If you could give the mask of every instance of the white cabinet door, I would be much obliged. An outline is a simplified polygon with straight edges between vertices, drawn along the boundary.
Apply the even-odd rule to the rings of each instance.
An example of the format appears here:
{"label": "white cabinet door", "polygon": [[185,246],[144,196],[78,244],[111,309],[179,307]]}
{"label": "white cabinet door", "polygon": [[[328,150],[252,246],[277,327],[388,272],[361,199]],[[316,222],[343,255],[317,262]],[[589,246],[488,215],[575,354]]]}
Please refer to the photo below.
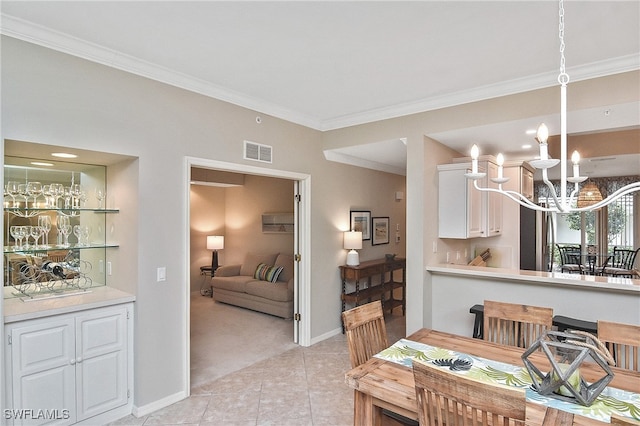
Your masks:
{"label": "white cabinet door", "polygon": [[79,316],[76,320],[77,381],[78,391],[77,398],[78,421],[88,418],[126,404],[127,400],[127,310],[125,306],[92,312]]}
{"label": "white cabinet door", "polygon": [[[500,235],[502,231],[503,207],[503,200],[504,196],[500,194],[492,192],[486,193],[487,199],[487,236],[495,236]],[[498,166],[492,162],[487,162],[488,177],[487,184],[490,188],[498,189],[498,184],[492,182],[491,179],[497,177],[498,173]]]}
{"label": "white cabinet door", "polygon": [[[465,238],[473,238],[485,236],[486,211],[485,202],[485,195],[474,187],[474,181],[466,178],[465,179],[467,186],[467,191],[465,199],[466,203],[466,216],[467,218]],[[478,180],[478,184],[482,187],[484,179]],[[457,213],[451,212],[452,215]]]}
{"label": "white cabinet door", "polygon": [[11,340],[11,359],[13,360],[11,372],[13,407],[20,409],[11,411],[15,425],[63,425],[75,423],[75,388],[74,322],[72,318],[64,318],[53,321],[38,320],[29,322],[28,325],[12,328],[9,333]]}
{"label": "white cabinet door", "polygon": [[108,416],[123,412],[120,417],[130,413],[130,408],[125,407],[129,402],[129,391],[131,384],[131,340],[132,326],[128,319],[132,307],[128,304],[101,308],[8,324],[5,329],[10,339],[7,355],[7,412],[3,413],[6,420],[13,419],[14,425],[67,425],[93,418],[99,425]]}

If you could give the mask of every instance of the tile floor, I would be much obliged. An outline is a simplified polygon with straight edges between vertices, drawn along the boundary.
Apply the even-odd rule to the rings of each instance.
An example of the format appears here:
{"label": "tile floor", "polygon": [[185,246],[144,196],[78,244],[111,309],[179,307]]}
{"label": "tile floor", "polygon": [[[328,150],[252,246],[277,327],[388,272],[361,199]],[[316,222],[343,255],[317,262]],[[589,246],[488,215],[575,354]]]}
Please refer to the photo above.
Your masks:
{"label": "tile floor", "polygon": [[[116,426],[141,425],[197,425],[201,426],[216,425],[276,425],[281,426],[296,425],[330,426],[353,425],[353,390],[344,384],[344,374],[350,367],[345,337],[341,334],[309,347],[298,347],[289,350],[207,383],[194,385],[190,397],[163,409],[140,418],[129,416],[111,424]],[[389,339],[391,344],[404,335],[404,318],[398,309],[387,321]]]}

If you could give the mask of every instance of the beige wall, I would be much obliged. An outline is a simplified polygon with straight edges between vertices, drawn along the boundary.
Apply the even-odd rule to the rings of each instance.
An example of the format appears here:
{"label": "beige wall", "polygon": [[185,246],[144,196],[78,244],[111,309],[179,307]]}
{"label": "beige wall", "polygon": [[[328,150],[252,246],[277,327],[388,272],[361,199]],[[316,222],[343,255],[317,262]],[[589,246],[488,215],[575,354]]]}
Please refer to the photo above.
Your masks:
{"label": "beige wall", "polygon": [[250,175],[246,175],[244,186],[233,187],[226,189],[227,199],[225,213],[225,225],[226,229],[225,248],[222,260],[225,264],[241,264],[247,252],[260,253],[284,253],[293,254],[294,248],[294,239],[292,233],[262,233],[262,213],[272,213],[293,212],[294,182],[289,180]]}
{"label": "beige wall", "polygon": [[[437,227],[437,180],[436,165],[446,163],[456,156],[463,157],[468,155],[461,153],[456,154],[427,137],[431,134],[456,129],[558,113],[559,107],[559,87],[549,88],[451,107],[327,132],[321,136],[325,150],[405,137],[407,141],[407,226],[411,233],[407,243],[407,281],[407,333],[432,324],[431,289],[431,276],[426,271],[426,265],[441,263],[446,259],[446,251],[466,250],[471,251],[478,239],[456,241],[439,239]],[[637,102],[640,98],[640,71],[635,71],[601,78],[570,83],[568,111],[592,108],[620,103]],[[489,238],[495,246],[512,245],[517,237],[512,235]],[[437,244],[437,251],[433,251],[433,242]]]}
{"label": "beige wall", "polygon": [[[114,251],[114,286],[135,294],[135,378],[134,405],[142,412],[177,401],[187,393],[188,322],[189,266],[186,226],[189,222],[187,204],[189,199],[187,157],[310,175],[310,253],[305,253],[310,263],[310,310],[303,320],[311,324],[311,339],[319,339],[340,332],[341,288],[337,266],[344,263],[346,253],[342,247],[342,231],[348,229],[349,209],[369,207],[375,215],[388,215],[406,231],[403,219],[404,204],[394,202],[393,193],[404,189],[404,177],[324,160],[321,132],[230,104],[7,37],[2,37],[2,134],[2,138],[127,155],[136,159],[126,166],[127,175],[109,177],[117,182],[116,201],[121,211],[117,216],[120,248]],[[244,139],[273,146],[273,164],[260,164],[243,159],[242,148]],[[404,247],[366,246],[360,254],[366,259],[392,251],[404,254]],[[158,267],[166,267],[166,281],[157,282],[156,273]],[[261,124],[256,123],[256,115],[262,116]]]}
{"label": "beige wall", "polygon": [[293,233],[262,233],[261,213],[286,212],[293,212],[293,181],[260,176],[246,175],[242,186],[220,187],[200,185],[191,185],[190,204],[190,243],[191,263],[190,267],[191,291],[199,290],[203,281],[200,271],[200,266],[211,265],[211,251],[206,249],[206,235],[224,235],[226,247],[218,252],[220,265],[242,263],[247,252],[270,253],[293,253]]}
{"label": "beige wall", "polygon": [[[211,186],[197,185],[190,185],[190,260],[190,279],[191,291],[198,291],[203,283],[203,278],[200,274],[200,266],[204,266],[211,265],[212,256],[212,252],[206,249],[206,237],[209,235],[225,235],[225,188]],[[220,250],[219,259],[223,256]]]}

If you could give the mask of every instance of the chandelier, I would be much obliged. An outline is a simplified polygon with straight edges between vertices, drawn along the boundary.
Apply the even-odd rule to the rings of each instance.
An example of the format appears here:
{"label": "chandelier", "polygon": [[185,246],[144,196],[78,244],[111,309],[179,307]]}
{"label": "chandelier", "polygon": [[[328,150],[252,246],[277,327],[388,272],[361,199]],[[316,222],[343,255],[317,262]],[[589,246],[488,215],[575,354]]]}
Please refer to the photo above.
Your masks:
{"label": "chandelier", "polygon": [[[472,165],[472,171],[464,176],[474,181],[474,187],[478,190],[488,192],[495,192],[506,196],[523,206],[535,210],[549,212],[565,213],[589,211],[596,210],[609,204],[626,195],[640,190],[640,182],[635,182],[627,185],[610,194],[606,199],[594,200],[587,202],[580,201],[576,204],[576,196],[579,192],[579,184],[585,181],[588,177],[579,175],[580,154],[575,150],[570,158],[573,164],[573,176],[567,177],[567,85],[569,81],[569,76],[566,72],[564,51],[565,47],[564,38],[564,9],[563,0],[559,1],[560,72],[557,79],[561,86],[560,119],[561,123],[560,140],[560,159],[549,158],[547,144],[549,133],[547,126],[543,123],[538,128],[536,138],[539,144],[540,158],[529,162],[532,167],[541,170],[543,182],[550,190],[551,197],[544,206],[536,204],[519,192],[502,189],[502,184],[507,182],[509,178],[503,177],[503,166],[504,158],[502,154],[497,155],[496,160],[498,167],[498,176],[490,178],[493,183],[497,184],[499,188],[482,187],[478,186],[478,180],[484,178],[487,174],[478,171],[478,162],[479,150],[476,144],[471,148]],[[554,186],[548,177],[548,170],[560,164],[560,191],[558,195]],[[573,183],[573,190],[567,198],[567,187]]]}

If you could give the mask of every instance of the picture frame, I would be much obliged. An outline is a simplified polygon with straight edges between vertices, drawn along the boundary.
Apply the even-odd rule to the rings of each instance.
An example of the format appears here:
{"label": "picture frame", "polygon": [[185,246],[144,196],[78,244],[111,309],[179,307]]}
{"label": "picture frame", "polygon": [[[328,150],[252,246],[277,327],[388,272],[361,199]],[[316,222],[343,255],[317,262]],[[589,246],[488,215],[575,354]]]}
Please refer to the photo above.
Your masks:
{"label": "picture frame", "polygon": [[350,211],[350,230],[360,232],[362,232],[362,240],[371,240],[371,211]]}
{"label": "picture frame", "polygon": [[389,244],[389,217],[374,217],[372,220],[372,245],[376,245]]}

